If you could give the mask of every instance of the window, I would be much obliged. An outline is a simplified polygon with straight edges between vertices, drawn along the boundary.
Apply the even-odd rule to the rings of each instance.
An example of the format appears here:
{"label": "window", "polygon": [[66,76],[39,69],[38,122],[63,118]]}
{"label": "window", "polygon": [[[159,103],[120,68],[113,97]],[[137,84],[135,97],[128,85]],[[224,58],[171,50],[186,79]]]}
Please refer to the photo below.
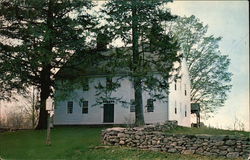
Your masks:
{"label": "window", "polygon": [[86,82],[83,82],[82,87],[83,91],[88,91],[89,89],[89,83],[87,79]]}
{"label": "window", "polygon": [[82,101],[82,114],[84,114],[88,113],[88,101]]}
{"label": "window", "polygon": [[177,90],[177,81],[175,79],[175,90]]}
{"label": "window", "polygon": [[154,105],[153,101],[155,100],[151,99],[148,99],[147,102],[147,112],[154,112]]}
{"label": "window", "polygon": [[135,112],[135,101],[136,100],[132,99],[130,101],[130,112]]}
{"label": "window", "polygon": [[185,117],[187,117],[187,106],[185,104]]}
{"label": "window", "polygon": [[68,101],[67,106],[67,112],[68,114],[72,114],[73,112],[73,101]]}
{"label": "window", "polygon": [[177,114],[177,112],[176,101],[175,102],[175,114]]}
{"label": "window", "polygon": [[184,90],[185,97],[187,95],[186,84],[185,85],[185,92]]}

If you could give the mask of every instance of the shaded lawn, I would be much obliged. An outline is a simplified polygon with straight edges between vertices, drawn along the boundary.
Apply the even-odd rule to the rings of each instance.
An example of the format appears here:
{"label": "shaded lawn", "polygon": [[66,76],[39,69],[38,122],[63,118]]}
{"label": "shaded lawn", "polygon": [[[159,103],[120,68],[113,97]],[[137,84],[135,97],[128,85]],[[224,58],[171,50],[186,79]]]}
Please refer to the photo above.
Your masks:
{"label": "shaded lawn", "polygon": [[170,131],[167,132],[169,133],[178,134],[182,134],[197,135],[201,134],[216,135],[228,135],[240,137],[242,136],[246,137],[250,137],[250,132],[230,130],[226,130],[211,128],[206,127],[196,128],[191,128],[178,126],[177,128],[173,129]]}
{"label": "shaded lawn", "polygon": [[94,128],[79,126],[73,127],[57,127],[52,130],[52,146],[46,146],[45,143],[46,134],[46,130],[39,131],[33,130],[0,133],[0,157],[6,159],[73,159],[96,160],[102,159],[111,160],[138,160],[151,159],[188,160],[222,160],[226,158],[222,158],[208,157],[193,155],[186,156],[188,155],[171,154],[167,153],[142,150],[140,150],[133,148],[122,147],[96,148],[96,146],[101,146],[101,136],[100,136],[102,128]]}

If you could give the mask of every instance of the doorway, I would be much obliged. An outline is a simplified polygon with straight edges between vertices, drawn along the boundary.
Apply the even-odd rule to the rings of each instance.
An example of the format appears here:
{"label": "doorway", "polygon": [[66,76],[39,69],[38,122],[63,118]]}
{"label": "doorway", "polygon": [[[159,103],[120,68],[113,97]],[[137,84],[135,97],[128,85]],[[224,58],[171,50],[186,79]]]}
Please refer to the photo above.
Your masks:
{"label": "doorway", "polygon": [[104,117],[103,122],[106,123],[113,123],[114,121],[114,104],[104,104]]}

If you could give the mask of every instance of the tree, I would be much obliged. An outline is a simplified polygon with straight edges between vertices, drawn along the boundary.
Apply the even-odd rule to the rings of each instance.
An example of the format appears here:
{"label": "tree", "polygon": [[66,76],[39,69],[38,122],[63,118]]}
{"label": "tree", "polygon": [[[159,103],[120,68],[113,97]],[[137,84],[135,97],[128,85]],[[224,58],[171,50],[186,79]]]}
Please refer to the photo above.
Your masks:
{"label": "tree", "polygon": [[28,86],[36,86],[40,92],[40,106],[39,121],[36,129],[42,129],[47,127],[46,99],[50,96],[53,96],[53,90],[55,86],[55,74],[57,70],[61,68],[73,53],[80,52],[86,49],[86,35],[95,24],[93,17],[86,12],[93,7],[92,3],[89,1],[76,0],[72,1],[68,0],[43,0],[39,1],[35,0],[18,0],[14,1],[2,0],[0,2],[0,20],[1,18],[0,27],[0,89],[1,96],[8,99],[13,91],[20,93],[27,90]]}
{"label": "tree", "polygon": [[194,16],[188,17],[179,17],[172,25],[171,31],[175,34],[180,44],[182,54],[187,60],[188,67],[190,75],[191,83],[191,101],[194,103],[200,103],[202,111],[206,116],[209,116],[209,113],[213,113],[217,109],[223,105],[232,86],[230,83],[232,74],[227,70],[230,64],[230,60],[228,56],[221,53],[219,49],[219,43],[222,38],[211,35],[207,36],[207,32],[208,26],[203,24],[199,19]]}
{"label": "tree", "polygon": [[[144,123],[142,100],[142,91],[148,91],[155,99],[161,99],[166,98],[168,85],[168,80],[171,75],[169,74],[173,69],[173,62],[181,59],[177,54],[178,46],[173,36],[164,32],[163,23],[176,18],[169,13],[165,6],[170,0],[164,0],[146,1],[142,0],[110,0],[105,5],[101,13],[105,13],[105,20],[107,21],[107,25],[102,27],[110,38],[114,40],[120,38],[124,44],[124,48],[118,49],[113,54],[109,55],[109,66],[106,70],[113,76],[117,76],[121,69],[114,71],[114,68],[126,68],[127,70],[126,75],[130,76],[134,85],[135,109],[135,120],[136,125],[143,125]],[[120,86],[118,84],[113,89]],[[156,76],[156,73],[161,76]]]}

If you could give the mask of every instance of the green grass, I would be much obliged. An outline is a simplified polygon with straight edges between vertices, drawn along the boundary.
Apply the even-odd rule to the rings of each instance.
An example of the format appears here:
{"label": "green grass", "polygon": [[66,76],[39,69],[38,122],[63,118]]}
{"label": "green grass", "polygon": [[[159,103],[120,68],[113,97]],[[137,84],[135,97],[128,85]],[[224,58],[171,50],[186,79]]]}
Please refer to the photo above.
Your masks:
{"label": "green grass", "polygon": [[101,136],[100,136],[102,128],[94,128],[79,126],[75,127],[57,127],[52,130],[52,146],[45,146],[46,130],[39,131],[33,130],[26,130],[14,132],[10,132],[0,133],[0,157],[6,159],[33,159],[31,160],[40,159],[73,159],[96,160],[139,160],[150,160],[154,159],[157,160],[161,159],[174,160],[224,160],[224,158],[207,157],[194,155],[184,155],[174,154],[159,152],[140,150],[134,148],[120,147],[111,147],[105,148],[95,146],[101,146]]}
{"label": "green grass", "polygon": [[167,132],[169,133],[178,134],[182,134],[197,135],[201,134],[214,135],[226,135],[237,136],[241,136],[250,137],[250,132],[240,131],[223,130],[222,129],[210,128],[205,127],[199,128],[191,128],[178,126],[177,128],[173,129],[170,131]]}

